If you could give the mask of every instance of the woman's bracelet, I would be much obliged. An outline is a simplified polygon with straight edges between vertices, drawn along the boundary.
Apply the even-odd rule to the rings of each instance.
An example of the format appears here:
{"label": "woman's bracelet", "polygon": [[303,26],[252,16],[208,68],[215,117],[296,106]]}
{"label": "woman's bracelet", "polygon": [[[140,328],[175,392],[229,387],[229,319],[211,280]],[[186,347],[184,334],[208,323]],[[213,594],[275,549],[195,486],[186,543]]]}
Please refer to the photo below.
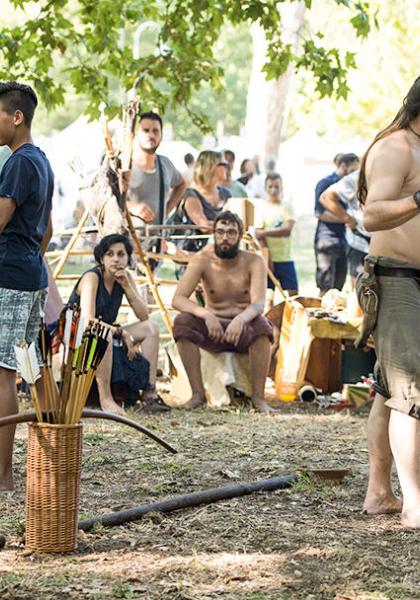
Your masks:
{"label": "woman's bracelet", "polygon": [[121,341],[123,332],[121,325],[117,324],[114,324],[114,326],[116,329],[116,330],[113,335],[113,338],[118,341]]}

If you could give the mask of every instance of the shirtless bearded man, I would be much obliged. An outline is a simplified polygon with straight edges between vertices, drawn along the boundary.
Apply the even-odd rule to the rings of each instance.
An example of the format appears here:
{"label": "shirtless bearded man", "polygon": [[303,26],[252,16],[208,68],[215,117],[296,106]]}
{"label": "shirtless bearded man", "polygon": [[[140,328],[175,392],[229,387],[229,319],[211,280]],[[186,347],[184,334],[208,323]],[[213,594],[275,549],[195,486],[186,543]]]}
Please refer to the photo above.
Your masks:
{"label": "shirtless bearded man", "polygon": [[395,461],[403,495],[402,525],[420,529],[420,235],[420,77],[415,81],[394,121],[377,136],[363,159],[359,183],[359,199],[364,206],[364,225],[372,234],[370,249],[370,264],[377,278],[379,293],[379,307],[376,326],[373,332],[384,392],[385,399],[377,396],[369,419],[368,434],[370,461],[370,478],[364,508],[369,513],[392,512],[401,508],[399,501],[393,494],[390,482],[392,456]]}
{"label": "shirtless bearded man", "polygon": [[[241,353],[249,352],[252,383],[252,401],[256,410],[267,413],[273,411],[264,400],[264,388],[268,370],[272,337],[272,326],[262,314],[264,307],[266,287],[266,271],[262,257],[250,252],[239,250],[243,229],[242,221],[234,214],[225,210],[215,219],[213,227],[215,244],[205,248],[193,256],[185,273],[179,283],[173,299],[173,307],[181,312],[174,321],[174,337],[192,389],[192,396],[185,408],[192,409],[206,403],[200,365],[200,347],[211,352],[231,351]],[[189,299],[200,280],[203,285],[206,303],[205,308]]]}

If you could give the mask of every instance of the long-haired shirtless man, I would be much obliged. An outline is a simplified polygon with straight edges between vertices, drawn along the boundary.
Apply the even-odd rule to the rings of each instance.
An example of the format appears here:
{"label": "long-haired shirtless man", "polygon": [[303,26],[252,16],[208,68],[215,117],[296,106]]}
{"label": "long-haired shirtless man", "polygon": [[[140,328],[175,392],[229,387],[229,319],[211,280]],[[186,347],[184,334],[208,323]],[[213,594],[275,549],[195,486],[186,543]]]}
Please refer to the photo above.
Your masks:
{"label": "long-haired shirtless man", "polygon": [[420,528],[420,76],[410,88],[401,108],[390,125],[377,135],[362,161],[359,183],[359,199],[364,207],[364,225],[372,234],[369,256],[369,264],[376,277],[379,293],[379,307],[376,326],[373,332],[381,376],[384,397],[377,397],[369,419],[368,434],[370,457],[370,479],[364,507],[367,513],[394,512],[401,509],[400,501],[393,494],[390,483],[391,464],[394,457],[403,495],[402,524],[407,527]]}

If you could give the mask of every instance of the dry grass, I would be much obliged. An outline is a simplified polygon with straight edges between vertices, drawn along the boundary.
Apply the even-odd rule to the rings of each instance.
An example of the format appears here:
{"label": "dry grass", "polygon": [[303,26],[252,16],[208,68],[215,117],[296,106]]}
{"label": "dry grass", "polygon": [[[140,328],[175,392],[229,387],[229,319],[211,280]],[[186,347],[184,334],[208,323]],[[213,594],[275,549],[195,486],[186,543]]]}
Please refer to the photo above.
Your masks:
{"label": "dry grass", "polygon": [[0,495],[0,530],[7,534],[7,546],[0,553],[0,596],[2,600],[69,598],[95,599],[140,598],[151,600],[292,600],[296,599],[367,600],[415,599],[420,597],[420,576],[417,570],[419,533],[403,531],[398,516],[367,517],[360,514],[367,474],[367,457],[365,437],[366,416],[343,413],[321,413],[294,405],[285,407],[275,419],[240,410],[222,412],[198,411],[191,414],[177,411],[163,417],[139,417],[142,423],[154,429],[179,449],[178,456],[166,455],[150,441],[120,427],[99,422],[86,424],[82,481],[81,516],[85,517],[130,507],[169,496],[226,484],[233,480],[249,481],[291,473],[301,468],[351,467],[352,473],[341,486],[331,487],[303,478],[291,490],[263,493],[169,514],[150,513],[140,521],[118,528],[98,528],[90,533],[80,534],[78,551],[68,555],[26,555],[22,541],[23,525],[26,430],[20,427],[15,457],[16,491]]}

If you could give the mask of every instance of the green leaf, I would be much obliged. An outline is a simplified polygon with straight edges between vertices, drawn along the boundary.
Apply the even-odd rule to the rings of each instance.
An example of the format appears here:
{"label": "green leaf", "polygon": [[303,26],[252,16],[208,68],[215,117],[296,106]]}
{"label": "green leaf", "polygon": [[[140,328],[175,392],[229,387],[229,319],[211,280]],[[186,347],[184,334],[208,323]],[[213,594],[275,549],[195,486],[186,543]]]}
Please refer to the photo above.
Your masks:
{"label": "green leaf", "polygon": [[[348,92],[346,81],[347,70],[355,66],[354,54],[323,47],[324,37],[322,33],[315,34],[317,44],[312,40],[307,29],[303,30],[304,40],[298,51],[282,42],[281,0],[133,0],[40,0],[37,18],[25,17],[19,27],[2,29],[0,36],[1,71],[13,77],[28,77],[33,82],[43,102],[49,107],[65,102],[65,90],[86,99],[86,109],[90,115],[98,114],[100,102],[105,102],[112,113],[118,103],[120,90],[135,88],[145,104],[159,107],[162,111],[174,106],[182,106],[191,111],[191,121],[206,130],[210,122],[197,111],[192,98],[207,86],[207,96],[225,98],[226,106],[218,108],[223,119],[229,120],[228,103],[240,102],[230,94],[229,83],[233,76],[229,67],[223,73],[218,60],[221,33],[227,23],[247,30],[253,22],[264,30],[268,43],[267,60],[263,69],[268,80],[282,77],[292,63],[297,68],[307,69],[314,74],[320,95],[334,94],[343,98]],[[358,36],[365,36],[370,32],[369,5],[366,1],[335,0],[336,5],[349,12],[349,19]],[[140,59],[135,61],[132,55],[132,35],[147,22],[152,22],[154,29],[146,26],[140,36]],[[236,65],[248,64],[243,84],[243,98],[245,94],[251,57],[237,57]],[[7,0],[16,9],[24,9],[30,0]],[[312,0],[304,0],[307,12],[313,8]]]}
{"label": "green leaf", "polygon": [[361,37],[366,37],[370,31],[370,23],[368,15],[364,12],[360,12],[353,17],[350,21],[353,26],[356,30],[357,35]]}

